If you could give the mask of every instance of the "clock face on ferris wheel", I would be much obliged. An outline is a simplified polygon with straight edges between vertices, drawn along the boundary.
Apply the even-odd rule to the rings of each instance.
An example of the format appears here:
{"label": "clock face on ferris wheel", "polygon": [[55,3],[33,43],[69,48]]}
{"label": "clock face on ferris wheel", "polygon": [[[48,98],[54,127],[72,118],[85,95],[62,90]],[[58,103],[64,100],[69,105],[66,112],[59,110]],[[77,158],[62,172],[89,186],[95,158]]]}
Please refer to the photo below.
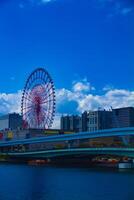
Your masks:
{"label": "clock face on ferris wheel", "polygon": [[45,69],[41,68],[37,68],[36,70],[32,72],[30,76],[28,78],[25,85],[22,96],[21,111],[23,119],[23,125],[25,128],[29,128],[46,129],[50,128],[53,122],[55,110],[55,93],[54,84],[52,79],[48,72]]}

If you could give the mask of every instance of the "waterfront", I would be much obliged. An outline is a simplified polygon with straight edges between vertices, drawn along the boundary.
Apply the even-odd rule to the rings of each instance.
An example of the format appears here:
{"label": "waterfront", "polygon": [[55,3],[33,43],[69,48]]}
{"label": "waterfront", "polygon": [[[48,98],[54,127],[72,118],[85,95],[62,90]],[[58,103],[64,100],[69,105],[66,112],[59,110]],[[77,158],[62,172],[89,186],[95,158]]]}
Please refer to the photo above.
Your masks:
{"label": "waterfront", "polygon": [[94,169],[84,168],[76,167],[78,168],[70,167],[58,167],[50,166],[52,167],[39,166],[35,166],[12,164],[0,164],[0,200],[60,200],[97,200],[134,200],[134,193],[133,189],[134,181],[134,171],[127,171],[121,172],[117,170],[107,169]]}

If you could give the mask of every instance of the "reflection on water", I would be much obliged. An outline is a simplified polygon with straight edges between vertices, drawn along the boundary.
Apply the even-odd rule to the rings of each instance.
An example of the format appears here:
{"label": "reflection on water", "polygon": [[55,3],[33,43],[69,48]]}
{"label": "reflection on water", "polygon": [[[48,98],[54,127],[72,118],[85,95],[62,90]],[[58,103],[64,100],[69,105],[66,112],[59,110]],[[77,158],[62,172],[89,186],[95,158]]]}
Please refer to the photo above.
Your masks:
{"label": "reflection on water", "polygon": [[112,170],[97,169],[60,167],[48,167],[34,166],[22,165],[0,164],[0,200],[62,200],[122,200],[134,200],[134,171],[127,171],[123,172]]}

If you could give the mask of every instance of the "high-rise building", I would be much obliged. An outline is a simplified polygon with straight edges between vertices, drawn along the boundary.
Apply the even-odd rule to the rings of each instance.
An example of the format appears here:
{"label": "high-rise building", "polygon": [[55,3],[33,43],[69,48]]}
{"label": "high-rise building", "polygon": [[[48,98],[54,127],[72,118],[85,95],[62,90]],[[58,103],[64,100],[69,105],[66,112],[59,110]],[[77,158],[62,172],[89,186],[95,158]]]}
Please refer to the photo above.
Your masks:
{"label": "high-rise building", "polygon": [[112,128],[112,112],[110,111],[103,110],[99,110],[97,111],[89,111],[87,114],[87,131],[91,132],[94,131],[99,130]]}
{"label": "high-rise building", "polygon": [[73,115],[71,116],[62,116],[61,119],[61,130],[68,131],[72,131],[79,132],[80,128],[80,123],[81,117],[77,115]]}
{"label": "high-rise building", "polygon": [[73,115],[69,117],[70,121],[70,131],[72,131],[79,132],[80,128],[80,123],[81,117],[77,115]]}
{"label": "high-rise building", "polygon": [[104,110],[92,111],[87,111],[83,112],[81,116],[76,115],[68,116],[63,116],[61,119],[61,129],[64,130],[68,130],[78,132],[91,132],[99,130],[115,128],[131,127],[133,126],[134,128],[134,108],[132,107],[125,107],[127,108],[123,108],[113,109],[108,111]]}
{"label": "high-rise building", "polygon": [[17,113],[12,113],[10,114],[4,115],[0,117],[0,130],[11,129],[9,130],[18,129],[22,128],[22,117]]}
{"label": "high-rise building", "polygon": [[112,111],[112,127],[115,128],[130,127],[134,127],[134,107],[126,107],[122,108],[114,109]]}
{"label": "high-rise building", "polygon": [[88,130],[88,112],[86,111],[84,112],[83,112],[81,116],[80,127],[80,131],[85,132]]}
{"label": "high-rise building", "polygon": [[67,131],[70,130],[70,121],[69,116],[62,116],[61,119],[61,130]]}
{"label": "high-rise building", "polygon": [[105,111],[105,110],[103,111],[88,111],[90,112],[85,111],[81,116],[76,115],[68,116],[62,116],[61,119],[61,129],[65,131],[85,132],[89,131],[90,132],[102,129],[111,128],[112,121],[111,116],[112,116],[110,111]]}

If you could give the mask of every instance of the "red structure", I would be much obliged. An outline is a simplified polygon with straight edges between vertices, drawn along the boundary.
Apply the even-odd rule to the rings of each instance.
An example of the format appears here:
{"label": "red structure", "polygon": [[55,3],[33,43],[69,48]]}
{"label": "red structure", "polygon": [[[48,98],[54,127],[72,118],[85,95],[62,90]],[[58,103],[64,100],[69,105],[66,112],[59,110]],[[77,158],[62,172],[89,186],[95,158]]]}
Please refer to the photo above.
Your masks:
{"label": "red structure", "polygon": [[26,128],[46,129],[50,128],[53,122],[55,110],[55,93],[54,84],[52,79],[48,72],[45,69],[41,68],[37,68],[36,70],[31,73],[27,80],[23,91],[21,109],[23,120],[23,127]]}

